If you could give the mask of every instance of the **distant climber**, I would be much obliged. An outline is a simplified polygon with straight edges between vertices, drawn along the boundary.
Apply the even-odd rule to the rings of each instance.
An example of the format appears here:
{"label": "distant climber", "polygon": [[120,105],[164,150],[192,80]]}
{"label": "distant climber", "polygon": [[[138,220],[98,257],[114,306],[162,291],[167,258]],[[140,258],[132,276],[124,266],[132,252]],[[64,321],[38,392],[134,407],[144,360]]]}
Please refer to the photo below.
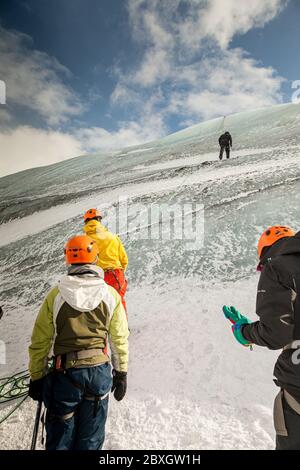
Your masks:
{"label": "distant climber", "polygon": [[226,151],[226,158],[229,159],[230,157],[230,148],[232,148],[232,138],[231,134],[227,131],[225,133],[221,135],[219,139],[220,149],[219,159],[222,160],[223,156],[224,150]]}

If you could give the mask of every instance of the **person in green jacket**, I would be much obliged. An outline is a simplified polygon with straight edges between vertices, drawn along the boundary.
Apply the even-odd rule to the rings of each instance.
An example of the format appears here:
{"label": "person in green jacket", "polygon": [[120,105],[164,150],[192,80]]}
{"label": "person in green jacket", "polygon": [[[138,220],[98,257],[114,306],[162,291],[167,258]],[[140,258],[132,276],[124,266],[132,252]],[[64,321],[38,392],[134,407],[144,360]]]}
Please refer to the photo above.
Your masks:
{"label": "person in green jacket", "polygon": [[[96,242],[86,235],[72,237],[65,246],[65,258],[68,265],[68,272],[48,294],[43,302],[34,326],[29,351],[30,360],[29,365],[30,377],[29,396],[34,400],[43,401],[47,410],[46,417],[46,450],[94,450],[102,448],[105,436],[105,425],[107,416],[109,391],[114,392],[115,399],[119,401],[124,398],[127,386],[128,348],[128,325],[125,311],[118,293],[104,282],[102,269],[96,265],[99,253]],[[109,339],[111,352],[111,360],[107,353],[107,339]],[[48,363],[53,357],[53,367],[49,374]]]}

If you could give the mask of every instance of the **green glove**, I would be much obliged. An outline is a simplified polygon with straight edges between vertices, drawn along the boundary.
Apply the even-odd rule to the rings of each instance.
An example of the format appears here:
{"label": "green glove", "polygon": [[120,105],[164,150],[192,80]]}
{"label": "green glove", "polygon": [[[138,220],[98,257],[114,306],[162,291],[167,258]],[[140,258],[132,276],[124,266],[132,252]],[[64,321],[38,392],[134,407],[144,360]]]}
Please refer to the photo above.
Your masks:
{"label": "green glove", "polygon": [[241,330],[243,325],[250,324],[251,322],[248,318],[241,314],[235,307],[231,306],[232,307],[223,306],[223,312],[226,318],[229,319],[232,324],[232,331],[237,341],[241,344],[245,346],[251,346],[252,343],[248,343],[250,342],[244,338]]}
{"label": "green glove", "polygon": [[241,320],[243,320],[244,319],[246,323],[250,323],[250,321],[238,311],[235,307],[231,306],[232,307],[223,306],[223,312],[226,318],[230,320],[231,322],[231,323],[235,324]]}
{"label": "green glove", "polygon": [[246,324],[252,323],[248,320],[247,322],[243,320],[238,321],[240,322],[235,323],[232,327],[232,331],[237,341],[244,346],[250,346],[253,344],[246,340],[242,334],[242,327]]}

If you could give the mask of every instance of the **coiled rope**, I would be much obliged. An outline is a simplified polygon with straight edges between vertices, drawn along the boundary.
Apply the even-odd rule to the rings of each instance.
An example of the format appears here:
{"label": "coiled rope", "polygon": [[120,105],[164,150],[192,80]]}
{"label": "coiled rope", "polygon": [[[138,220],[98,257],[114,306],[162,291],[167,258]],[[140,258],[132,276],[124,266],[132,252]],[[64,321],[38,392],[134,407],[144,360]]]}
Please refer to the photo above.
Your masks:
{"label": "coiled rope", "polygon": [[14,413],[22,404],[26,400],[28,396],[29,378],[30,378],[28,370],[24,370],[13,375],[13,376],[2,378],[0,380],[0,409],[2,405],[6,406],[12,404],[13,401],[18,400],[17,404],[2,418],[0,420],[0,425]]}

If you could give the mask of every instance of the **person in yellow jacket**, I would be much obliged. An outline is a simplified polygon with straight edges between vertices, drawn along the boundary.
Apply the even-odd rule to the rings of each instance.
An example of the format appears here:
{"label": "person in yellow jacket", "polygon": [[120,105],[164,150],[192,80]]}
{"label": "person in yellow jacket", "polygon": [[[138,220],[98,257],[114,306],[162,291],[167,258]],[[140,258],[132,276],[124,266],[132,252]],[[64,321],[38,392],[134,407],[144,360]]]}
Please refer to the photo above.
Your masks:
{"label": "person in yellow jacket", "polygon": [[[29,396],[34,400],[43,401],[47,409],[46,420],[46,450],[92,450],[101,449],[104,441],[109,391],[114,392],[115,399],[119,401],[124,398],[127,386],[128,348],[128,324],[124,308],[118,293],[104,282],[102,269],[96,266],[99,254],[96,242],[86,235],[72,237],[65,246],[65,258],[68,265],[68,272],[48,294],[42,305],[34,325],[29,352],[30,361],[29,366],[30,375]],[[107,338],[111,347],[111,361],[106,351]],[[53,367],[49,373],[48,366],[49,358],[53,358]],[[111,362],[114,368],[111,372]]]}
{"label": "person in yellow jacket", "polygon": [[83,231],[97,243],[99,250],[98,266],[104,270],[104,279],[106,283],[115,288],[121,297],[126,312],[126,303],[124,298],[127,288],[127,280],[125,277],[125,273],[128,263],[128,258],[122,242],[118,236],[109,232],[107,228],[101,223],[102,217],[101,212],[96,209],[89,209],[84,215],[84,224]]}

